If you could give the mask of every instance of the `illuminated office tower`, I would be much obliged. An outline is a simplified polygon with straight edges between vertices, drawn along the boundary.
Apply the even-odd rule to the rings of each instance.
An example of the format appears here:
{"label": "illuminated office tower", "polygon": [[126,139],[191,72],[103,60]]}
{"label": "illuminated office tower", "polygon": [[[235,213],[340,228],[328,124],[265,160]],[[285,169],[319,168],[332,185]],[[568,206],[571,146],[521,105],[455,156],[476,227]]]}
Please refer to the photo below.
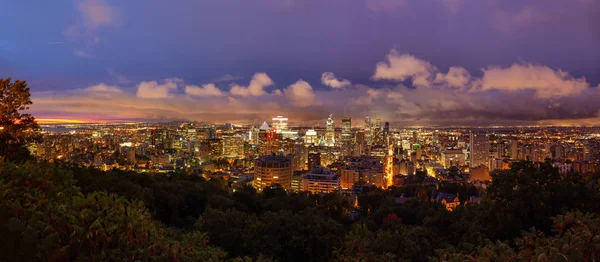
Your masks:
{"label": "illuminated office tower", "polygon": [[314,168],[318,166],[321,166],[321,156],[319,152],[314,151],[310,150],[312,151],[309,151],[308,156],[307,166],[308,170],[312,170]]}
{"label": "illuminated office tower", "polygon": [[258,136],[258,152],[259,156],[270,155],[277,152],[277,135],[275,131],[274,133],[265,121],[259,129]]}
{"label": "illuminated office tower", "polygon": [[591,145],[585,144],[583,146],[583,161],[590,161],[592,160],[591,153],[591,149],[593,149],[589,146]]}
{"label": "illuminated office tower", "polygon": [[238,135],[233,132],[228,131],[224,133],[222,137],[223,139],[223,155],[227,156],[228,157],[232,157],[243,158],[244,156],[244,145],[243,138],[239,135]]}
{"label": "illuminated office tower", "polygon": [[347,118],[342,118],[342,127],[341,140],[342,144],[351,144],[352,142],[352,137],[351,122],[351,118],[349,117],[345,117]]}
{"label": "illuminated office tower", "polygon": [[555,159],[559,159],[563,157],[564,155],[564,149],[562,145],[561,144],[557,144],[555,147],[554,153],[554,157]]}
{"label": "illuminated office tower", "polygon": [[216,130],[216,126],[214,125],[212,125],[209,130],[209,138],[212,139],[217,138]]}
{"label": "illuminated office tower", "polygon": [[356,156],[366,155],[365,154],[365,143],[366,145],[365,136],[366,132],[363,130],[359,130],[361,131],[357,131],[355,135],[354,151],[353,155]]}
{"label": "illuminated office tower", "polygon": [[305,134],[304,139],[306,145],[313,145],[318,144],[318,137],[316,131],[313,129],[309,129],[311,130],[307,130]]}
{"label": "illuminated office tower", "polygon": [[411,144],[413,144],[413,145],[418,143],[418,135],[417,130],[413,130],[412,133],[412,139]]}
{"label": "illuminated office tower", "polygon": [[383,145],[384,140],[383,139],[383,131],[382,120],[379,118],[378,117],[375,121],[375,126],[373,129],[373,140],[375,145]]}
{"label": "illuminated office tower", "polygon": [[342,127],[341,140],[340,138],[341,144],[341,154],[342,158],[348,157],[351,155],[353,144],[352,145],[353,136],[351,128],[351,118],[347,117],[343,118],[342,119]]}
{"label": "illuminated office tower", "polygon": [[513,139],[512,141],[511,139],[511,146],[510,144],[511,150],[511,159],[516,160],[518,159],[518,141]]}
{"label": "illuminated office tower", "polygon": [[218,157],[223,155],[223,139],[217,138],[213,138],[215,139],[208,139],[207,141],[209,145],[209,151],[211,156],[214,157]]}
{"label": "illuminated office tower", "polygon": [[335,145],[335,129],[334,125],[333,114],[330,114],[328,119],[326,123],[325,143],[325,145],[331,147]]}
{"label": "illuminated office tower", "polygon": [[470,167],[477,167],[481,165],[488,166],[490,143],[489,145],[489,139],[487,134],[483,134],[471,133],[470,136],[470,154],[469,158],[470,162]]}
{"label": "illuminated office tower", "polygon": [[131,164],[136,164],[136,159],[135,148],[131,147],[130,149],[129,147],[128,156],[128,162]]}
{"label": "illuminated office tower", "polygon": [[383,137],[385,145],[387,145],[391,142],[389,142],[390,136],[390,126],[389,122],[386,121],[384,125],[383,132]]}
{"label": "illuminated office tower", "polygon": [[372,126],[371,125],[370,117],[367,115],[365,118],[365,127],[364,125],[365,141],[366,145],[371,145],[373,142]]}
{"label": "illuminated office tower", "polygon": [[261,157],[255,161],[254,168],[254,179],[253,183],[254,187],[260,191],[264,190],[264,189],[277,184],[281,185],[285,190],[291,190],[291,183],[293,172],[293,161],[288,157],[267,155]]}
{"label": "illuminated office tower", "polygon": [[275,132],[280,133],[283,131],[288,129],[288,118],[284,118],[283,116],[278,116],[274,118],[272,118],[272,127],[277,131]]}

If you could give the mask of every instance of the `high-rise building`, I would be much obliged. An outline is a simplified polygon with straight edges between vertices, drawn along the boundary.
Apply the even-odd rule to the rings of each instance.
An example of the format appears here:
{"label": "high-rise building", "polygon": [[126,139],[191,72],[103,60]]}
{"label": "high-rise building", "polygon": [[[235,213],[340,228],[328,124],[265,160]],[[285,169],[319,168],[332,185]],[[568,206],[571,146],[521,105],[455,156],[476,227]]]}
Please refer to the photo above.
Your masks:
{"label": "high-rise building", "polygon": [[413,130],[412,133],[412,139],[411,144],[413,145],[418,143],[418,134],[417,130]]}
{"label": "high-rise building", "polygon": [[376,118],[375,123],[375,125],[373,129],[373,144],[376,145],[380,146],[383,145],[384,142],[383,137],[383,130],[382,121],[380,118]]}
{"label": "high-rise building", "polygon": [[470,136],[470,156],[469,154],[470,166],[471,168],[476,167],[483,165],[488,166],[489,156],[489,151],[490,147],[489,140],[487,134],[477,133],[471,133]]}
{"label": "high-rise building", "polygon": [[591,146],[586,143],[586,144],[583,145],[583,161],[590,161],[592,159],[591,154]]}
{"label": "high-rise building", "polygon": [[306,131],[304,138],[305,144],[311,146],[309,145],[314,145],[318,144],[318,138],[317,133],[314,129],[310,129]]}
{"label": "high-rise building", "polygon": [[352,153],[353,146],[352,139],[353,141],[353,136],[351,126],[351,118],[347,117],[343,118],[342,119],[342,130],[340,142],[341,146],[341,157],[344,158],[349,157]]}
{"label": "high-rise building", "polygon": [[413,162],[406,160],[404,160],[404,159],[400,161],[399,166],[399,173],[403,175],[414,175],[415,173],[415,168]]}
{"label": "high-rise building", "polygon": [[320,166],[321,164],[321,156],[319,152],[316,152],[312,151],[308,153],[308,159],[307,163],[308,167],[308,170],[312,170],[313,169],[317,166]]}
{"label": "high-rise building", "polygon": [[218,157],[222,155],[223,155],[223,139],[218,138],[214,138],[212,139],[208,139],[207,141],[209,145],[209,151],[211,156],[214,157]]}
{"label": "high-rise building", "polygon": [[384,144],[387,145],[388,145],[389,141],[390,131],[390,123],[386,121],[384,124],[383,133]]}
{"label": "high-rise building", "polygon": [[308,148],[302,144],[297,142],[294,146],[293,158],[294,162],[294,171],[298,171],[305,170],[308,160]]}
{"label": "high-rise building", "polygon": [[351,123],[351,118],[349,117],[344,117],[346,118],[342,118],[342,128],[341,139],[340,139],[342,144],[351,144],[352,142],[353,134],[352,136]]}
{"label": "high-rise building", "polygon": [[272,118],[272,126],[276,131],[278,133],[282,133],[282,131],[284,131],[288,129],[288,118],[286,118],[282,116],[278,116],[274,118]]}
{"label": "high-rise building", "polygon": [[214,125],[212,125],[209,130],[209,138],[212,139],[217,138],[216,130],[216,126]]}
{"label": "high-rise building", "polygon": [[313,194],[326,193],[330,193],[335,192],[340,190],[341,186],[341,178],[334,172],[329,169],[318,166],[307,173],[302,180],[302,191],[306,191]]}
{"label": "high-rise building", "polygon": [[244,158],[244,145],[243,138],[233,132],[229,131],[225,131],[222,136],[223,142],[223,155],[230,157]]}
{"label": "high-rise building", "polygon": [[292,161],[289,157],[283,156],[266,155],[256,159],[254,166],[254,179],[253,183],[254,187],[260,191],[264,190],[264,189],[277,184],[281,185],[285,190],[291,190],[291,184],[293,172],[293,165]]}
{"label": "high-rise building", "polygon": [[129,147],[128,154],[128,160],[129,164],[136,164],[136,159],[135,148],[131,147],[130,149]]}
{"label": "high-rise building", "polygon": [[333,117],[333,114],[330,114],[328,119],[326,123],[325,143],[325,145],[331,147],[335,145],[335,129]]}
{"label": "high-rise building", "polygon": [[458,167],[462,166],[465,162],[465,157],[464,153],[462,149],[452,148],[446,148],[441,154],[441,163],[444,167],[444,168],[448,169],[453,166]]}
{"label": "high-rise building", "polygon": [[363,130],[359,130],[361,131],[356,132],[355,136],[354,151],[354,156],[360,156],[365,154],[365,148],[366,140],[365,136],[366,132]]}
{"label": "high-rise building", "polygon": [[353,185],[360,180],[360,173],[358,169],[347,169],[343,168],[345,169],[340,169],[341,181],[341,187],[344,189],[348,189],[352,188]]}
{"label": "high-rise building", "polygon": [[371,124],[370,117],[367,115],[365,118],[365,127],[364,125],[365,139],[366,145],[372,145],[373,141],[373,132]]}
{"label": "high-rise building", "polygon": [[277,152],[277,135],[275,131],[274,133],[265,121],[259,129],[258,136],[258,155],[260,156],[273,154]]}
{"label": "high-rise building", "polygon": [[564,155],[564,149],[562,145],[561,144],[557,144],[555,147],[554,153],[554,157],[555,159],[559,159],[563,157]]}

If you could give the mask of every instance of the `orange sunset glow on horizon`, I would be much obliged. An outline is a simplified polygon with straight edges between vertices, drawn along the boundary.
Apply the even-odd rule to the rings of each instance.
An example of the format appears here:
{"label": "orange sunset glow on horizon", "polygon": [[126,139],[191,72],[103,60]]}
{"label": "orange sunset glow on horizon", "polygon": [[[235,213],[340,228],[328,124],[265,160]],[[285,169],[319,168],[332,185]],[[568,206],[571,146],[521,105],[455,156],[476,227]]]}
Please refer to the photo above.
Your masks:
{"label": "orange sunset glow on horizon", "polygon": [[106,121],[101,120],[83,119],[74,119],[54,118],[36,118],[37,123],[40,124],[76,124],[91,123],[95,123],[108,122]]}

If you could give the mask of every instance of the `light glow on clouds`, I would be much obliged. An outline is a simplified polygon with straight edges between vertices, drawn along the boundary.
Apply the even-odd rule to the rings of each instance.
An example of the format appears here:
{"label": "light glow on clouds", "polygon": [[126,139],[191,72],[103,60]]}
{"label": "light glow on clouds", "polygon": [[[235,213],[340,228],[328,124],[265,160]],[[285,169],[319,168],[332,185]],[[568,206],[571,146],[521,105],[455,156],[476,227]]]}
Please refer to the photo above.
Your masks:
{"label": "light glow on clouds", "polygon": [[313,105],[315,102],[316,96],[313,90],[311,85],[307,82],[303,80],[300,80],[286,88],[283,92],[293,105],[300,107],[305,107]]}
{"label": "light glow on clouds", "polygon": [[[375,87],[369,84],[345,84],[343,88],[313,88],[309,82],[301,79],[285,88],[268,92],[264,89],[273,85],[273,80],[265,73],[255,73],[248,86],[234,85],[229,93],[212,83],[199,85],[187,84],[182,79],[171,78],[160,81],[144,81],[133,87],[112,85],[101,83],[71,92],[34,94],[32,112],[38,117],[64,115],[75,117],[105,119],[142,119],[165,120],[172,119],[248,123],[258,123],[277,115],[285,115],[295,122],[322,123],[330,112],[361,119],[367,113],[397,124],[412,125],[514,124],[561,123],[566,121],[581,122],[584,118],[586,123],[599,119],[597,115],[600,109],[600,87],[593,87],[583,78],[577,78],[562,70],[526,63],[517,63],[507,67],[491,66],[483,69],[478,76],[459,66],[451,66],[446,73],[421,58],[391,50],[385,61],[375,64],[373,80],[384,80],[393,82]],[[334,79],[340,83],[344,83],[331,73],[326,75],[326,80]]]}
{"label": "light glow on clouds", "polygon": [[515,92],[525,90],[533,91],[538,98],[548,98],[577,95],[581,94],[584,90],[590,87],[584,78],[573,78],[570,74],[559,69],[555,71],[549,67],[529,64],[513,64],[510,68],[491,67],[484,70],[482,86],[481,90],[497,90],[511,92]]}
{"label": "light glow on clouds", "polygon": [[122,93],[121,87],[108,85],[104,83],[100,83],[100,84],[92,86],[89,87],[84,89],[85,92],[98,93]]}
{"label": "light glow on clouds", "polygon": [[170,78],[164,80],[162,84],[160,84],[156,81],[145,81],[140,83],[137,88],[137,97],[154,99],[167,98],[171,96],[170,92],[177,89],[178,82],[181,82],[183,80],[176,78]]}
{"label": "light glow on clouds", "polygon": [[189,85],[188,84],[185,88],[185,93],[189,95],[202,97],[205,96],[224,96],[225,94],[218,88],[213,83],[209,83],[201,86]]}
{"label": "light glow on clouds", "polygon": [[351,85],[350,81],[346,79],[338,80],[333,73],[329,72],[324,72],[321,77],[321,83],[326,86],[328,86],[332,88],[342,88]]}
{"label": "light glow on clouds", "polygon": [[266,94],[265,88],[274,84],[273,80],[265,73],[255,73],[250,82],[248,86],[241,86],[237,84],[232,84],[230,91],[232,95],[243,96],[261,96]]}
{"label": "light glow on clouds", "polygon": [[409,54],[401,54],[393,50],[387,55],[386,61],[377,63],[375,73],[371,78],[375,80],[393,80],[402,82],[409,78],[412,79],[412,84],[415,86],[429,86],[430,79],[432,76],[432,72],[438,70],[428,62],[415,57]]}

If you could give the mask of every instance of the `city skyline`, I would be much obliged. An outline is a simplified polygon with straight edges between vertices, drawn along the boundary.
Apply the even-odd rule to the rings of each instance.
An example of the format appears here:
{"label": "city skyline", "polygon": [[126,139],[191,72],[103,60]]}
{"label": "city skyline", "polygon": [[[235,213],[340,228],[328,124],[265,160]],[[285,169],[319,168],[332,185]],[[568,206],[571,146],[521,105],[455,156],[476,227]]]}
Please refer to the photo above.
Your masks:
{"label": "city skyline", "polygon": [[[165,122],[175,120],[249,124],[259,124],[275,115],[286,115],[292,123],[312,125],[324,123],[328,114],[333,113],[338,127],[342,116],[361,120],[366,115],[384,119],[394,125],[412,126],[543,125],[600,125],[600,77],[598,73],[600,57],[600,35],[594,25],[598,24],[598,2],[587,0],[567,1],[493,1],[441,0],[428,3],[407,0],[323,1],[280,1],[262,0],[251,3],[222,1],[186,2],[171,4],[149,1],[144,4],[102,0],[76,0],[58,4],[38,3],[42,8],[30,11],[22,2],[0,3],[15,11],[26,11],[35,17],[30,23],[11,17],[18,12],[1,15],[14,22],[8,26],[9,36],[0,41],[0,77],[27,80],[32,92],[32,114],[41,121],[70,123],[142,121]],[[562,5],[570,4],[571,12],[562,14]],[[162,7],[170,12],[159,13]]]}
{"label": "city skyline", "polygon": [[0,1],[0,134],[0,261],[388,261],[594,261],[600,252],[600,73],[600,0],[178,0],[120,0]]}

